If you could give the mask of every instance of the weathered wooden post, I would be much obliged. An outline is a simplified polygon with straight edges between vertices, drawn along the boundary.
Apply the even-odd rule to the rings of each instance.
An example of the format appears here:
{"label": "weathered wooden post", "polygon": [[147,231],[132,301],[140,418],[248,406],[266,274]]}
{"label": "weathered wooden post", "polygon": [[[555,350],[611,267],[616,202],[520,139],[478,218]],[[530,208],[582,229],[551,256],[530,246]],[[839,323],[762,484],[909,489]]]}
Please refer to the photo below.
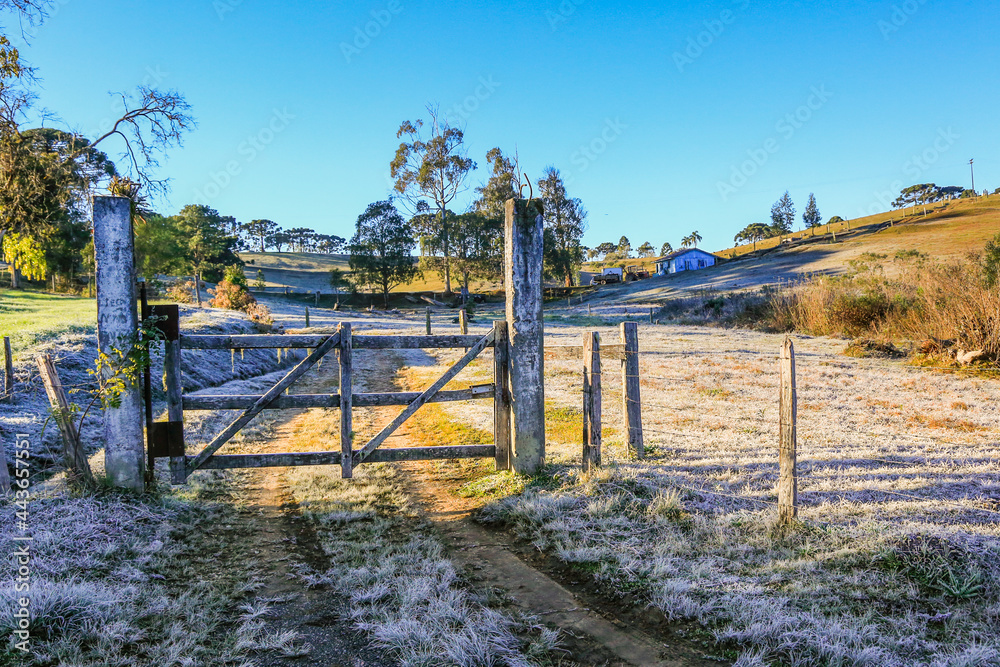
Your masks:
{"label": "weathered wooden post", "polygon": [[[93,201],[94,243],[96,264],[98,339],[99,351],[114,360],[117,356],[116,349],[126,353],[131,350],[136,341],[138,325],[136,307],[133,236],[130,213],[131,202],[128,198],[111,196],[94,196]],[[140,387],[135,383],[127,384],[121,395],[119,407],[108,407],[104,414],[105,470],[115,486],[141,491],[144,487],[143,411]],[[113,371],[104,369],[105,378]]]}
{"label": "weathered wooden post", "polygon": [[319,306],[320,293],[320,289],[315,292],[315,299],[314,306],[317,307]]}
{"label": "weathered wooden post", "polygon": [[588,316],[591,316],[592,314],[592,308],[590,303],[588,303]]}
{"label": "weathered wooden post", "polygon": [[459,310],[459,318],[460,330],[462,335],[468,335],[468,321],[466,309],[463,308]]}
{"label": "weathered wooden post", "polygon": [[308,307],[305,307],[305,328],[309,328],[310,326],[309,310]]}
{"label": "weathered wooden post", "polygon": [[45,354],[35,357],[39,372],[56,421],[61,432],[63,443],[63,458],[67,473],[71,481],[81,480],[88,485],[94,481],[89,463],[84,452],[77,427],[73,422],[67,397],[50,355]]}
{"label": "weathered wooden post", "polygon": [[636,322],[623,322],[620,326],[621,343],[623,347],[623,353],[621,365],[622,371],[622,387],[624,426],[627,446],[639,459],[644,457],[644,446],[641,416],[640,383],[639,373],[638,326]]}
{"label": "weathered wooden post", "polygon": [[797,407],[794,349],[791,339],[786,337],[781,352],[780,364],[781,374],[780,405],[779,479],[778,486],[779,523],[786,525],[791,523],[797,515],[796,433]]}
{"label": "weathered wooden post", "polygon": [[[164,343],[164,375],[163,382],[165,391],[168,421],[183,423],[183,392],[181,362],[181,349],[179,337],[169,336]],[[186,459],[182,452],[178,452],[170,457],[171,483],[176,484],[183,484],[187,479],[186,464]]]}
{"label": "weathered wooden post", "polygon": [[649,323],[652,324],[654,323],[654,310],[656,310],[652,307],[650,307],[649,312]]}
{"label": "weathered wooden post", "polygon": [[432,332],[431,323],[431,308],[428,306],[425,311],[426,315],[426,334],[430,336]]}
{"label": "weathered wooden post", "polygon": [[12,351],[9,336],[3,336],[4,360],[4,391],[2,396],[13,402],[14,398],[14,380],[12,358]]}
{"label": "weathered wooden post", "polygon": [[352,400],[353,396],[352,379],[352,354],[353,346],[351,323],[341,323],[340,328],[341,337],[339,354],[340,368],[339,390],[340,394],[341,466],[343,479],[353,477],[352,420]]}
{"label": "weathered wooden post", "polygon": [[510,372],[511,378],[513,467],[518,473],[533,474],[543,468],[545,449],[544,393],[543,316],[542,270],[543,266],[543,211],[541,199],[509,199],[505,206],[505,262],[506,316],[510,338]]}
{"label": "weathered wooden post", "polygon": [[495,340],[494,355],[494,440],[496,451],[495,458],[496,470],[511,470],[511,410],[509,344],[509,329],[506,321],[499,320],[494,322]]}
{"label": "weathered wooden post", "polygon": [[589,473],[593,468],[601,466],[601,445],[602,441],[601,420],[601,376],[600,337],[598,332],[590,332],[583,335],[583,438],[582,469]]}

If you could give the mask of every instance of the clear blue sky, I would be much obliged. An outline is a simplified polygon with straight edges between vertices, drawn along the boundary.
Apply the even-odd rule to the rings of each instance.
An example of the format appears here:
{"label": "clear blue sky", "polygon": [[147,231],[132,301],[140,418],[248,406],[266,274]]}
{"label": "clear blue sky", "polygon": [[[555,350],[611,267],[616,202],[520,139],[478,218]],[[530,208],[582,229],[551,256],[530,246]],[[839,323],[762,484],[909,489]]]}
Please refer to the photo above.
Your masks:
{"label": "clear blue sky", "polygon": [[975,158],[977,189],[1000,187],[997,66],[1000,62],[1000,15],[994,2],[911,0],[816,3],[743,0],[696,3],[614,3],[595,0],[556,0],[465,3],[402,0],[349,3],[212,0],[50,0],[51,14],[21,53],[40,73],[39,105],[59,115],[57,124],[92,135],[116,112],[107,91],[129,90],[142,81],[182,92],[199,124],[166,159],[159,175],[171,178],[171,193],[155,207],[170,214],[189,203],[206,203],[244,222],[259,217],[348,237],[365,205],[389,194],[388,170],[400,121],[426,117],[425,105],[432,102],[461,122],[470,156],[480,164],[454,209],[463,210],[486,175],[485,154],[493,145],[518,154],[533,181],[550,164],[560,169],[589,212],[588,246],[627,234],[635,247],[648,240],[658,247],[698,229],[710,250],[730,246],[734,233],[751,222],[767,222],[770,206],[788,188],[800,214],[810,192],[815,192],[822,215],[855,218],[869,210],[884,210],[901,186],[919,182],[969,186],[969,158]]}

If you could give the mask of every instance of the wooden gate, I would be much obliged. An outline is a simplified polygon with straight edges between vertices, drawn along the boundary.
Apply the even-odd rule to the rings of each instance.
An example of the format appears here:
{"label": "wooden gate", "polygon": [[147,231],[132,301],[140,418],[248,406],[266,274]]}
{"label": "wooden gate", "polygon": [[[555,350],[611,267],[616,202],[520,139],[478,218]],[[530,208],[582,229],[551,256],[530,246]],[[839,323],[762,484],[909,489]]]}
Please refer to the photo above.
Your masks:
{"label": "wooden gate", "polygon": [[[487,335],[353,335],[350,324],[343,322],[333,334],[263,335],[181,335],[169,326],[164,374],[170,421],[153,423],[149,433],[149,457],[169,457],[172,483],[181,484],[196,470],[276,466],[341,465],[343,477],[352,477],[353,467],[366,462],[378,462],[485,457],[494,457],[498,470],[510,469],[511,411],[509,380],[509,338],[506,321],[497,321]],[[237,350],[261,348],[310,349],[310,353],[263,395],[225,395],[195,396],[182,394],[180,370],[181,350]],[[341,451],[227,455],[216,453],[248,423],[265,409],[291,409],[313,407],[340,408]],[[385,448],[380,445],[425,403],[488,399],[494,400],[494,444],[401,448]],[[353,393],[353,349],[416,349],[467,348],[465,355],[422,392]],[[183,410],[239,409],[244,411],[195,456],[186,455],[183,439]],[[337,394],[289,394],[283,393],[328,353],[337,350],[341,383]],[[362,447],[354,449],[352,426],[352,407],[390,406],[403,405],[405,409]],[[443,389],[460,371],[488,347],[494,348],[494,383],[447,391]]]}

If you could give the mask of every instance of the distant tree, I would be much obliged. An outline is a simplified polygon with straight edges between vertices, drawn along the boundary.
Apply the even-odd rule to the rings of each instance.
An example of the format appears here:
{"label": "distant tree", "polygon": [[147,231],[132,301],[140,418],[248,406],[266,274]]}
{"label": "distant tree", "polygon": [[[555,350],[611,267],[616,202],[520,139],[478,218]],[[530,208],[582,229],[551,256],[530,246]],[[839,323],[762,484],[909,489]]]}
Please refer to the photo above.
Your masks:
{"label": "distant tree", "polygon": [[280,252],[283,246],[291,244],[291,236],[285,231],[280,229],[267,237],[267,247],[274,247],[276,252]]}
{"label": "distant tree", "polygon": [[734,243],[753,243],[753,248],[755,252],[757,242],[773,235],[771,227],[762,223],[752,223],[739,232],[734,238]]}
{"label": "distant tree", "polygon": [[1000,234],[995,236],[985,245],[983,255],[981,260],[984,282],[987,288],[992,289],[996,287],[1000,276]]}
{"label": "distant tree", "polygon": [[452,262],[453,271],[460,275],[463,286],[467,294],[471,279],[494,279],[502,276],[503,260],[503,219],[472,211],[455,216],[452,226],[453,255]]}
{"label": "distant tree", "polygon": [[415,243],[411,226],[397,211],[391,199],[372,203],[357,219],[356,231],[349,245],[351,256],[349,262],[354,278],[358,283],[377,286],[383,294],[385,306],[388,307],[388,293],[395,286],[409,282],[419,274],[419,269],[410,253]]}
{"label": "distant tree", "polygon": [[268,237],[276,233],[280,229],[276,222],[265,219],[257,219],[241,225],[241,230],[248,239],[252,241],[255,246],[259,247],[259,252],[264,253],[266,250]]}
{"label": "distant tree", "polygon": [[903,208],[911,205],[915,211],[916,205],[922,205],[924,208],[924,213],[926,216],[926,204],[937,200],[941,197],[939,188],[934,183],[926,183],[922,184],[917,184],[904,188],[897,199],[893,203],[894,208]]}
{"label": "distant tree", "polygon": [[846,221],[840,216],[834,216],[830,218],[826,224],[829,225],[841,223]]}
{"label": "distant tree", "polygon": [[963,189],[959,186],[946,186],[938,189],[941,199],[953,199],[961,196]]}
{"label": "distant tree", "polygon": [[491,173],[486,183],[474,190],[478,196],[473,203],[473,210],[488,217],[497,218],[503,221],[505,216],[505,206],[508,199],[517,198],[519,194],[517,187],[520,183],[520,178],[517,153],[511,158],[504,156],[500,148],[495,147],[486,153],[487,162],[491,168]]}
{"label": "distant tree", "polygon": [[803,221],[806,228],[813,228],[821,225],[822,221],[821,214],[818,208],[814,194],[810,193],[806,207],[802,215]]}
{"label": "distant tree", "polygon": [[643,258],[647,258],[652,257],[655,253],[655,248],[648,241],[641,244],[637,250],[638,257]]}
{"label": "distant tree", "polygon": [[673,246],[668,242],[664,242],[661,247],[660,251],[660,255],[665,256],[673,252]]}
{"label": "distant tree", "polygon": [[695,231],[682,239],[682,247],[686,248],[690,247],[694,247],[696,248],[698,244],[702,239],[701,235],[696,231]]}
{"label": "distant tree", "polygon": [[615,244],[608,242],[603,242],[594,249],[597,255],[605,258],[609,255],[616,252],[618,248]]}
{"label": "distant tree", "polygon": [[350,281],[347,275],[340,269],[335,267],[331,269],[330,273],[329,282],[330,286],[334,289],[336,296],[336,301],[339,307],[339,297],[341,289],[349,289],[350,285]]}
{"label": "distant tree", "polygon": [[628,259],[631,255],[632,250],[630,241],[624,234],[620,239],[617,246],[616,252],[619,257],[623,259]]}
{"label": "distant tree", "polygon": [[254,288],[260,292],[264,292],[266,288],[266,281],[262,269],[258,268],[256,274],[256,278],[254,284]]}
{"label": "distant tree", "polygon": [[559,171],[551,166],[545,169],[544,177],[538,180],[538,194],[544,204],[544,261],[549,274],[564,281],[565,286],[570,287],[583,259],[581,240],[586,228],[587,213],[579,198],[569,197]]}
{"label": "distant tree", "polygon": [[292,228],[287,230],[291,245],[295,251],[302,252],[306,251],[310,239],[315,233],[312,229],[303,227]]}
{"label": "distant tree", "polygon": [[973,198],[977,197],[976,191],[971,189],[965,189],[960,193],[960,198]]}
{"label": "distant tree", "polygon": [[795,220],[796,211],[788,191],[786,191],[782,197],[772,206],[771,213],[771,227],[776,236],[791,233]]}
{"label": "distant tree", "polygon": [[[138,275],[151,277],[157,274],[178,275],[186,270],[185,258],[187,246],[187,241],[178,224],[178,216],[166,217],[153,213],[139,216],[134,222],[136,267]],[[94,252],[92,246],[89,252]]]}
{"label": "distant tree", "polygon": [[194,276],[197,304],[201,307],[201,283],[207,272],[211,277],[221,276],[221,267],[242,264],[234,251],[237,239],[227,233],[228,226],[226,217],[219,214],[216,210],[204,205],[187,205],[177,215],[177,224],[185,243],[184,256],[188,268]]}
{"label": "distant tree", "polygon": [[404,121],[397,132],[397,138],[405,138],[398,148],[390,166],[395,191],[409,203],[414,214],[419,212],[418,203],[432,202],[436,210],[436,226],[433,231],[434,245],[440,249],[443,259],[443,271],[446,293],[451,294],[452,220],[446,214],[448,205],[462,189],[467,175],[476,168],[476,163],[465,155],[463,130],[451,127],[440,115],[437,108],[428,106],[430,136],[424,139],[420,133],[424,123],[419,118],[416,122]]}

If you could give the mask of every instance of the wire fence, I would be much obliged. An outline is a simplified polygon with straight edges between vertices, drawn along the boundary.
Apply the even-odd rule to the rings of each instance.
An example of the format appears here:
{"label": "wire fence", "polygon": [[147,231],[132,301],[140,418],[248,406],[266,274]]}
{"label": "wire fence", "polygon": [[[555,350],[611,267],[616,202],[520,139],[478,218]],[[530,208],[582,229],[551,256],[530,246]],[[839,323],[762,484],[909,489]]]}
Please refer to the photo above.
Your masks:
{"label": "wire fence", "polygon": [[[644,363],[640,375],[643,437],[650,446],[671,445],[671,463],[664,463],[667,481],[686,492],[716,496],[760,506],[779,506],[778,500],[762,499],[759,495],[774,495],[773,490],[759,488],[759,465],[777,467],[779,422],[778,410],[779,370],[758,366],[743,383],[747,370],[719,364],[720,357],[750,357],[762,365],[778,361],[779,355],[743,349],[728,349],[706,353],[644,348],[638,352]],[[953,508],[988,517],[1000,517],[1000,510],[982,504],[1000,506],[1000,434],[993,428],[946,416],[939,421],[962,432],[965,438],[875,429],[865,425],[871,414],[844,414],[832,428],[829,417],[816,423],[809,418],[813,411],[799,411],[796,426],[798,433],[798,468],[808,474],[799,474],[797,508],[820,516],[837,496],[828,489],[830,476],[823,478],[824,488],[814,488],[809,474],[821,469],[843,480],[840,500],[865,493],[872,511],[894,498],[915,502],[933,509]],[[908,366],[901,364],[852,359],[843,364],[869,371],[892,371],[909,377],[941,370],[968,376],[998,377],[996,372],[941,366]],[[733,469],[743,489],[733,493],[733,482],[697,484],[675,473],[684,468],[700,470],[703,475],[720,468]],[[762,383],[774,385],[773,400],[756,398],[750,406],[740,390],[761,387]],[[961,497],[947,497],[941,487],[954,482],[943,477],[962,478],[964,487]],[[703,359],[711,364],[677,367],[674,375],[664,373],[677,359]],[[740,432],[738,439],[719,441],[713,437],[721,425]],[[892,486],[907,482],[906,476],[921,478],[924,493]],[[905,445],[906,452],[870,453],[871,446],[889,450],[891,445]],[[683,414],[683,427],[664,427],[663,421]],[[868,397],[854,392],[840,403],[841,412],[855,400]],[[797,354],[801,366],[824,356],[819,354]],[[757,463],[749,467],[745,460],[749,451],[755,453]],[[727,453],[732,455],[732,463],[725,463]],[[746,475],[739,477],[739,469],[744,467]],[[692,395],[693,387],[705,390]],[[693,409],[689,400],[698,399]],[[883,472],[888,466],[894,474]]]}

